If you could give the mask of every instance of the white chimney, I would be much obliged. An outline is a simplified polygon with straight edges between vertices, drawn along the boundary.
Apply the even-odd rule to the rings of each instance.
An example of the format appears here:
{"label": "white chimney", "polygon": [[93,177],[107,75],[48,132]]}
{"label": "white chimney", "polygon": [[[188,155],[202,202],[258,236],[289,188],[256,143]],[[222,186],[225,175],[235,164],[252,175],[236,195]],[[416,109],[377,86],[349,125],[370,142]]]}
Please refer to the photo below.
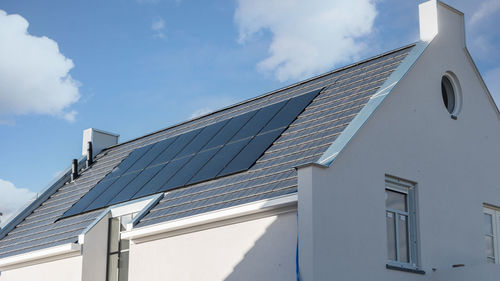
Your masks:
{"label": "white chimney", "polygon": [[83,131],[82,155],[87,155],[88,146],[88,142],[92,142],[92,159],[101,151],[106,148],[118,144],[119,135],[112,133],[92,128],[90,128]]}
{"label": "white chimney", "polygon": [[442,40],[456,44],[460,44],[465,47],[465,31],[464,14],[456,9],[438,0],[430,0],[419,5],[419,14],[420,40],[428,42],[438,37]]}
{"label": "white chimney", "polygon": [[437,0],[432,0],[419,4],[419,16],[420,36],[421,41],[430,41],[437,35],[438,31],[438,23]]}

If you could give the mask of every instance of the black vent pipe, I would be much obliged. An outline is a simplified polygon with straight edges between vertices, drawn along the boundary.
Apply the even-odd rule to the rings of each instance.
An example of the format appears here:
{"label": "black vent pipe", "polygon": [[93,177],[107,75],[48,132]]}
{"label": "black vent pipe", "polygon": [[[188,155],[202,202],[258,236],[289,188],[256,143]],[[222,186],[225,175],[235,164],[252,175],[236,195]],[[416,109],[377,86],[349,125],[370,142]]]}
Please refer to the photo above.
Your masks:
{"label": "black vent pipe", "polygon": [[73,159],[72,162],[72,168],[71,181],[73,181],[77,178],[78,174],[78,161],[77,159]]}
{"label": "black vent pipe", "polygon": [[93,157],[92,142],[89,141],[88,143],[87,150],[87,155],[86,166],[88,169],[93,162]]}

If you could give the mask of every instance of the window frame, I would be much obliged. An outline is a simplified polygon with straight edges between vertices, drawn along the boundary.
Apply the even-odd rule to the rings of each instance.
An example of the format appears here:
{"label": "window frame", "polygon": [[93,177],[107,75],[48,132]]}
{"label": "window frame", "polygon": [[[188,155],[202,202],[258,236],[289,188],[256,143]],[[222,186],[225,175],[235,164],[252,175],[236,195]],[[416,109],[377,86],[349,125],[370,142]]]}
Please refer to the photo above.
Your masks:
{"label": "window frame", "polygon": [[[125,216],[130,216],[130,220],[126,222],[128,223],[133,220],[137,216],[139,212],[132,212],[128,213],[120,213],[119,215],[108,217],[108,225],[107,240],[108,238],[107,247],[106,275],[106,281],[121,281],[120,276],[121,278],[120,271],[122,268],[120,265],[120,260],[124,254],[128,254],[130,250],[130,245],[126,249],[122,249],[122,244],[124,240],[121,237],[121,233],[126,230],[126,225],[124,225],[122,221]],[[110,260],[113,255],[117,255],[117,268],[111,268]],[[116,240],[118,244],[116,251],[111,251],[111,242],[113,235]],[[110,280],[110,270],[116,270],[116,280]],[[117,232],[112,232],[114,222],[117,222]],[[128,280],[128,264],[127,267],[127,271],[125,280]],[[127,258],[127,264],[128,262],[128,257]]]}
{"label": "window frame", "polygon": [[[391,267],[401,268],[413,270],[419,270],[418,251],[417,223],[416,200],[416,184],[412,182],[398,178],[386,175],[385,180],[385,187],[384,192],[387,190],[405,194],[406,196],[407,211],[406,212],[385,207],[384,212],[385,216],[387,216],[387,212],[392,212],[396,214],[396,216],[400,214],[409,217],[407,222],[408,226],[407,239],[409,255],[408,256],[408,262],[404,262],[399,259],[399,249],[396,245],[396,260],[391,260],[387,258],[387,265]],[[396,235],[399,227],[396,219],[395,222],[395,227]],[[397,246],[399,239],[398,234],[395,239]],[[386,240],[389,234],[386,232]]]}
{"label": "window frame", "polygon": [[[484,214],[488,214],[492,216],[493,245],[494,255],[493,257],[495,261],[494,264],[500,264],[500,236],[499,238],[500,232],[500,209],[498,208],[492,207],[485,205],[484,207],[483,205],[483,216],[485,215]],[[485,255],[485,260],[486,262],[488,257],[488,256]],[[483,237],[487,235],[489,235],[484,233],[483,232]],[[486,247],[484,244],[485,249],[485,253],[486,255]]]}

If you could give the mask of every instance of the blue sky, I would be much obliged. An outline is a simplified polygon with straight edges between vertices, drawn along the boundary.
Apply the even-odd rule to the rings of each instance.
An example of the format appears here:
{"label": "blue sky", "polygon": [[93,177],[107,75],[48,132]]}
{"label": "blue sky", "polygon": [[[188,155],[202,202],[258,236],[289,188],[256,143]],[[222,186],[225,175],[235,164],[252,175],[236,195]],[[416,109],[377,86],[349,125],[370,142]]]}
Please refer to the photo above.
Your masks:
{"label": "blue sky", "polygon": [[[418,41],[418,1],[377,0],[321,1],[253,0],[211,1],[170,0],[32,1],[4,0],[0,5],[0,191],[0,212],[9,213],[47,185],[57,173],[66,168],[72,159],[80,157],[82,130],[92,127],[120,134],[120,141],[128,140],[227,105],[250,98],[314,75]],[[468,47],[495,99],[500,103],[500,62],[500,32],[499,28],[500,0],[450,0],[445,2],[466,13]]]}

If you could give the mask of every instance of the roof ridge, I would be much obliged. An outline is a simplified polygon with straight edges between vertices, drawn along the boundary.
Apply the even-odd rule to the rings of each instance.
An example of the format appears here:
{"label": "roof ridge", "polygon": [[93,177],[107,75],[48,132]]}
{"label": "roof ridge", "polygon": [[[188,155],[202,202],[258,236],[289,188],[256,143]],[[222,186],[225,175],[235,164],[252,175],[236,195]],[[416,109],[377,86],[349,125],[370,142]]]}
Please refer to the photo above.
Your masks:
{"label": "roof ridge", "polygon": [[370,57],[350,64],[342,67],[337,68],[332,70],[283,87],[275,90],[270,91],[255,97],[248,99],[242,101],[219,109],[197,117],[177,123],[173,125],[146,134],[111,146],[104,149],[101,153],[109,150],[138,140],[143,138],[157,134],[161,132],[181,126],[217,113],[249,103],[253,101],[261,99],[286,90],[309,82],[332,74],[346,69],[351,68],[356,66],[400,51],[414,46],[418,43],[416,42],[410,44]]}

